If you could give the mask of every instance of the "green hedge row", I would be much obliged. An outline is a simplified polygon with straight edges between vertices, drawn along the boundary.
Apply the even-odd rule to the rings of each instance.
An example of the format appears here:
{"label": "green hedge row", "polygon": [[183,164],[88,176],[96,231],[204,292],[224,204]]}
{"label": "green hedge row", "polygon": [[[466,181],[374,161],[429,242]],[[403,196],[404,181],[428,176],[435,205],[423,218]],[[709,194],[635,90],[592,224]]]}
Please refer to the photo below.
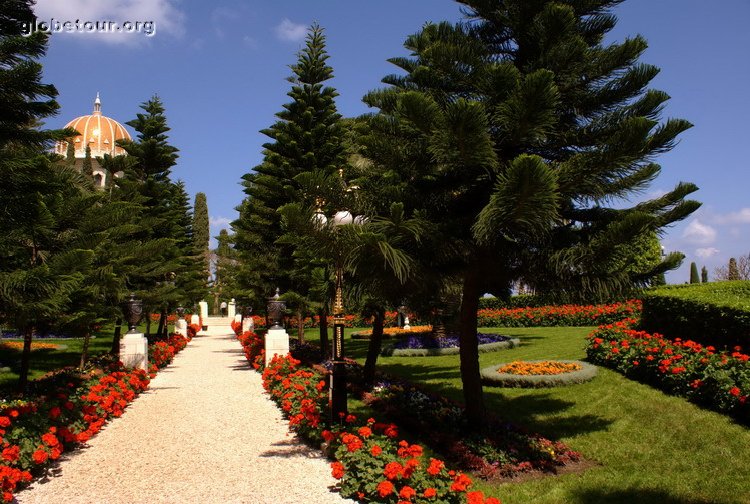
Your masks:
{"label": "green hedge row", "polygon": [[679,338],[691,340],[718,348],[740,346],[747,348],[750,344],[750,281],[733,281],[663,287],[644,293],[641,328],[649,332],[657,332],[671,339]]}

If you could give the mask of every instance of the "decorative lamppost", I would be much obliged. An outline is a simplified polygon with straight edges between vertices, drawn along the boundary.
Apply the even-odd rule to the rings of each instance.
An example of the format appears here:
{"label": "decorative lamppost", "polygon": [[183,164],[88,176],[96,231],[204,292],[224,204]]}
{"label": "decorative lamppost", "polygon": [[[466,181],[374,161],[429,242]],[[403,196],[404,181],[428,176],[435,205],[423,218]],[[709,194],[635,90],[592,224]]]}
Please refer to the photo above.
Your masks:
{"label": "decorative lamppost", "polygon": [[[344,358],[344,344],[345,312],[343,300],[343,262],[340,248],[336,259],[335,272],[336,278],[333,308],[333,335],[331,356],[332,364],[332,372],[329,393],[329,401],[331,405],[330,418],[331,424],[340,423],[347,414],[346,365]],[[349,210],[340,210],[333,217],[331,221],[335,230],[345,225],[362,225],[366,220],[363,216],[354,217]],[[329,222],[322,210],[323,200],[317,199],[317,208],[312,218],[313,224],[321,228]],[[358,189],[355,185],[347,188],[347,192]],[[343,175],[342,170],[339,175]]]}

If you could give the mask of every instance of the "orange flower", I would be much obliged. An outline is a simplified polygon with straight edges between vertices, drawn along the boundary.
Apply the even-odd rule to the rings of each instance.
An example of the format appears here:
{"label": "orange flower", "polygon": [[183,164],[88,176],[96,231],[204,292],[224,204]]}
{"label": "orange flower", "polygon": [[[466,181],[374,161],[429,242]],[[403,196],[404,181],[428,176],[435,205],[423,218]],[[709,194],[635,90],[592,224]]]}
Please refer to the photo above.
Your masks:
{"label": "orange flower", "polygon": [[372,433],[371,429],[368,427],[361,427],[358,431],[359,435],[364,438],[368,438]]}
{"label": "orange flower", "polygon": [[472,480],[469,477],[462,473],[459,473],[455,478],[453,483],[450,487],[451,491],[458,492],[463,492],[472,484]]}
{"label": "orange flower", "polygon": [[498,373],[510,374],[527,376],[530,375],[554,375],[566,373],[582,369],[582,365],[575,363],[565,363],[554,361],[531,362],[519,361],[515,361],[498,369]]}
{"label": "orange flower", "polygon": [[432,458],[430,462],[429,466],[427,470],[428,474],[435,476],[441,472],[444,467],[444,463],[442,461]]}
{"label": "orange flower", "polygon": [[48,455],[46,451],[39,449],[34,452],[32,456],[33,461],[37,464],[42,464],[47,461],[48,457]]}
{"label": "orange flower", "polygon": [[384,469],[384,475],[388,480],[392,480],[397,478],[402,475],[404,468],[400,463],[396,462],[389,462]]}
{"label": "orange flower", "polygon": [[423,492],[424,497],[429,498],[436,496],[437,492],[435,488],[429,487]]}
{"label": "orange flower", "polygon": [[371,449],[371,454],[375,457],[379,456],[382,452],[382,448],[378,445],[374,445]]}

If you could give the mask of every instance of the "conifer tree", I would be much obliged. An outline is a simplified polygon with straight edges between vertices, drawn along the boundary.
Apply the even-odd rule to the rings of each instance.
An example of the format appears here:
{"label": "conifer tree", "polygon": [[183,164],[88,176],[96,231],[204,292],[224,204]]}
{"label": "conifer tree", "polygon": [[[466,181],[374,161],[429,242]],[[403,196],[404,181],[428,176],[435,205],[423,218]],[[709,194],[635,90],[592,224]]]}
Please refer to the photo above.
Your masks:
{"label": "conifer tree", "polygon": [[477,312],[479,297],[486,292],[504,292],[519,279],[539,290],[597,298],[611,295],[680,265],[682,254],[670,254],[655,267],[636,278],[612,266],[620,247],[647,232],[656,232],[692,213],[700,204],[684,198],[698,188],[683,182],[665,196],[629,207],[608,205],[648,186],[661,170],[653,158],[673,148],[677,136],[691,125],[679,119],[659,120],[668,94],[646,88],[659,69],[637,61],[647,47],[641,36],[605,45],[603,39],[617,21],[610,11],[618,0],[582,2],[507,0],[502,1],[462,0],[469,22],[429,24],[405,42],[411,56],[390,60],[405,73],[384,78],[389,88],[370,93],[364,100],[381,111],[371,121],[372,134],[365,139],[364,155],[373,162],[367,184],[392,185],[392,198],[404,202],[407,216],[418,213],[432,224],[431,240],[424,240],[420,260],[434,271],[461,278],[462,300],[460,311],[460,366],[468,425],[480,429],[485,417],[477,345]]}
{"label": "conifer tree", "polygon": [[205,193],[197,192],[195,196],[193,215],[194,215],[193,228],[194,243],[196,254],[200,256],[203,262],[203,279],[207,281],[210,275],[210,251],[209,247],[210,237],[210,231],[209,214],[207,204],[207,199]]}
{"label": "conifer tree", "polygon": [[81,173],[92,178],[93,174],[92,163],[91,151],[90,146],[87,145],[85,149],[85,155],[81,167]]}
{"label": "conifer tree", "polygon": [[316,24],[310,28],[305,46],[299,54],[297,62],[291,66],[293,74],[288,80],[293,84],[288,94],[291,99],[276,116],[278,120],[269,128],[261,132],[271,140],[264,144],[264,159],[253,171],[243,177],[246,197],[239,209],[240,217],[231,224],[235,235],[235,247],[241,255],[241,271],[237,273],[243,289],[242,298],[265,304],[265,299],[279,286],[283,291],[294,290],[303,295],[309,287],[290,277],[289,272],[293,267],[293,248],[275,243],[283,233],[278,209],[287,203],[304,200],[307,196],[301,193],[297,178],[300,174],[318,172],[328,174],[334,173],[341,167],[343,149],[341,144],[342,130],[334,99],[338,93],[324,83],[333,77],[333,70],[327,63],[328,57],[322,28]]}
{"label": "conifer tree", "polygon": [[71,138],[67,143],[66,153],[65,164],[71,167],[75,167],[75,146]]}
{"label": "conifer tree", "polygon": [[728,266],[728,271],[727,280],[739,280],[740,278],[739,268],[738,267],[736,258],[732,257],[729,261]]}
{"label": "conifer tree", "polygon": [[700,283],[700,279],[696,263],[695,262],[691,262],[690,267],[690,282],[691,284]]}
{"label": "conifer tree", "polygon": [[701,282],[704,283],[708,283],[709,279],[708,278],[708,271],[706,267],[704,265],[701,269]]}
{"label": "conifer tree", "polygon": [[76,135],[72,130],[57,131],[45,130],[36,127],[42,120],[55,114],[59,107],[55,99],[57,92],[53,85],[41,83],[42,67],[38,60],[45,55],[48,37],[40,31],[24,37],[23,27],[33,25],[35,18],[31,0],[17,0],[0,2],[0,115],[0,178],[3,188],[0,204],[0,318],[13,326],[23,334],[24,340],[19,385],[21,390],[25,389],[29,368],[33,330],[49,326],[63,313],[70,302],[70,294],[82,283],[82,272],[90,262],[91,255],[70,245],[69,223],[76,215],[71,211],[75,197],[81,187],[75,173],[60,166],[53,166],[47,152],[54,142]]}

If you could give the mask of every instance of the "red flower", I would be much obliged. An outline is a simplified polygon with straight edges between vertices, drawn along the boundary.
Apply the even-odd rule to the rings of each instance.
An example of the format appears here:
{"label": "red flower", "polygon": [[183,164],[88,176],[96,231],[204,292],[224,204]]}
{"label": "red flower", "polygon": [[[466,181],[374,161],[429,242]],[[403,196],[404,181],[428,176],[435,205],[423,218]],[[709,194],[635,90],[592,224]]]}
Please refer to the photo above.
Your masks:
{"label": "red flower", "polygon": [[455,478],[453,483],[450,487],[451,491],[458,492],[463,492],[472,484],[472,480],[469,477],[462,473],[459,473]]}
{"label": "red flower", "polygon": [[0,428],[4,428],[10,426],[11,424],[10,418],[6,416],[0,416]]}
{"label": "red flower", "polygon": [[399,493],[399,497],[402,499],[411,499],[411,498],[416,496],[416,491],[412,488],[408,486],[404,486]]}
{"label": "red flower", "polygon": [[371,429],[368,427],[363,427],[358,430],[359,435],[364,438],[368,438],[372,433]]}
{"label": "red flower", "polygon": [[337,461],[332,463],[331,464],[332,472],[332,476],[337,479],[341,479],[343,476],[345,472],[345,470],[344,465]]}
{"label": "red flower", "polygon": [[59,443],[59,442],[56,436],[52,433],[45,433],[42,437],[42,441],[46,444],[51,447],[56,447]]}
{"label": "red flower", "polygon": [[52,407],[49,412],[49,416],[52,420],[56,419],[60,416],[61,412],[61,409],[57,406]]}
{"label": "red flower", "polygon": [[377,489],[379,496],[384,498],[391,494],[394,490],[394,486],[390,481],[386,480],[378,484]]}
{"label": "red flower", "polygon": [[467,493],[467,504],[484,504],[485,498],[484,500],[484,495],[482,491],[473,491]]}
{"label": "red flower", "polygon": [[437,492],[435,488],[429,487],[423,492],[424,497],[429,498],[436,496]]}
{"label": "red flower", "polygon": [[427,469],[428,474],[435,476],[441,472],[444,467],[444,463],[442,461],[432,458],[430,461],[429,467]]}
{"label": "red flower", "polygon": [[498,499],[494,497],[488,497],[484,504],[501,504],[501,501]]}
{"label": "red flower", "polygon": [[388,480],[392,480],[397,478],[402,475],[404,468],[400,463],[396,462],[389,462],[384,469],[384,475]]}
{"label": "red flower", "polygon": [[729,393],[733,396],[739,396],[741,392],[739,388],[737,387],[732,387],[729,391]]}
{"label": "red flower", "polygon": [[20,448],[18,445],[14,445],[3,449],[2,456],[3,460],[10,462],[13,462],[19,459],[20,453]]}
{"label": "red flower", "polygon": [[32,456],[33,461],[37,464],[42,464],[47,461],[48,457],[48,455],[46,451],[39,449],[34,452]]}
{"label": "red flower", "polygon": [[375,457],[379,456],[382,452],[382,448],[378,445],[374,445],[371,449],[371,454]]}

